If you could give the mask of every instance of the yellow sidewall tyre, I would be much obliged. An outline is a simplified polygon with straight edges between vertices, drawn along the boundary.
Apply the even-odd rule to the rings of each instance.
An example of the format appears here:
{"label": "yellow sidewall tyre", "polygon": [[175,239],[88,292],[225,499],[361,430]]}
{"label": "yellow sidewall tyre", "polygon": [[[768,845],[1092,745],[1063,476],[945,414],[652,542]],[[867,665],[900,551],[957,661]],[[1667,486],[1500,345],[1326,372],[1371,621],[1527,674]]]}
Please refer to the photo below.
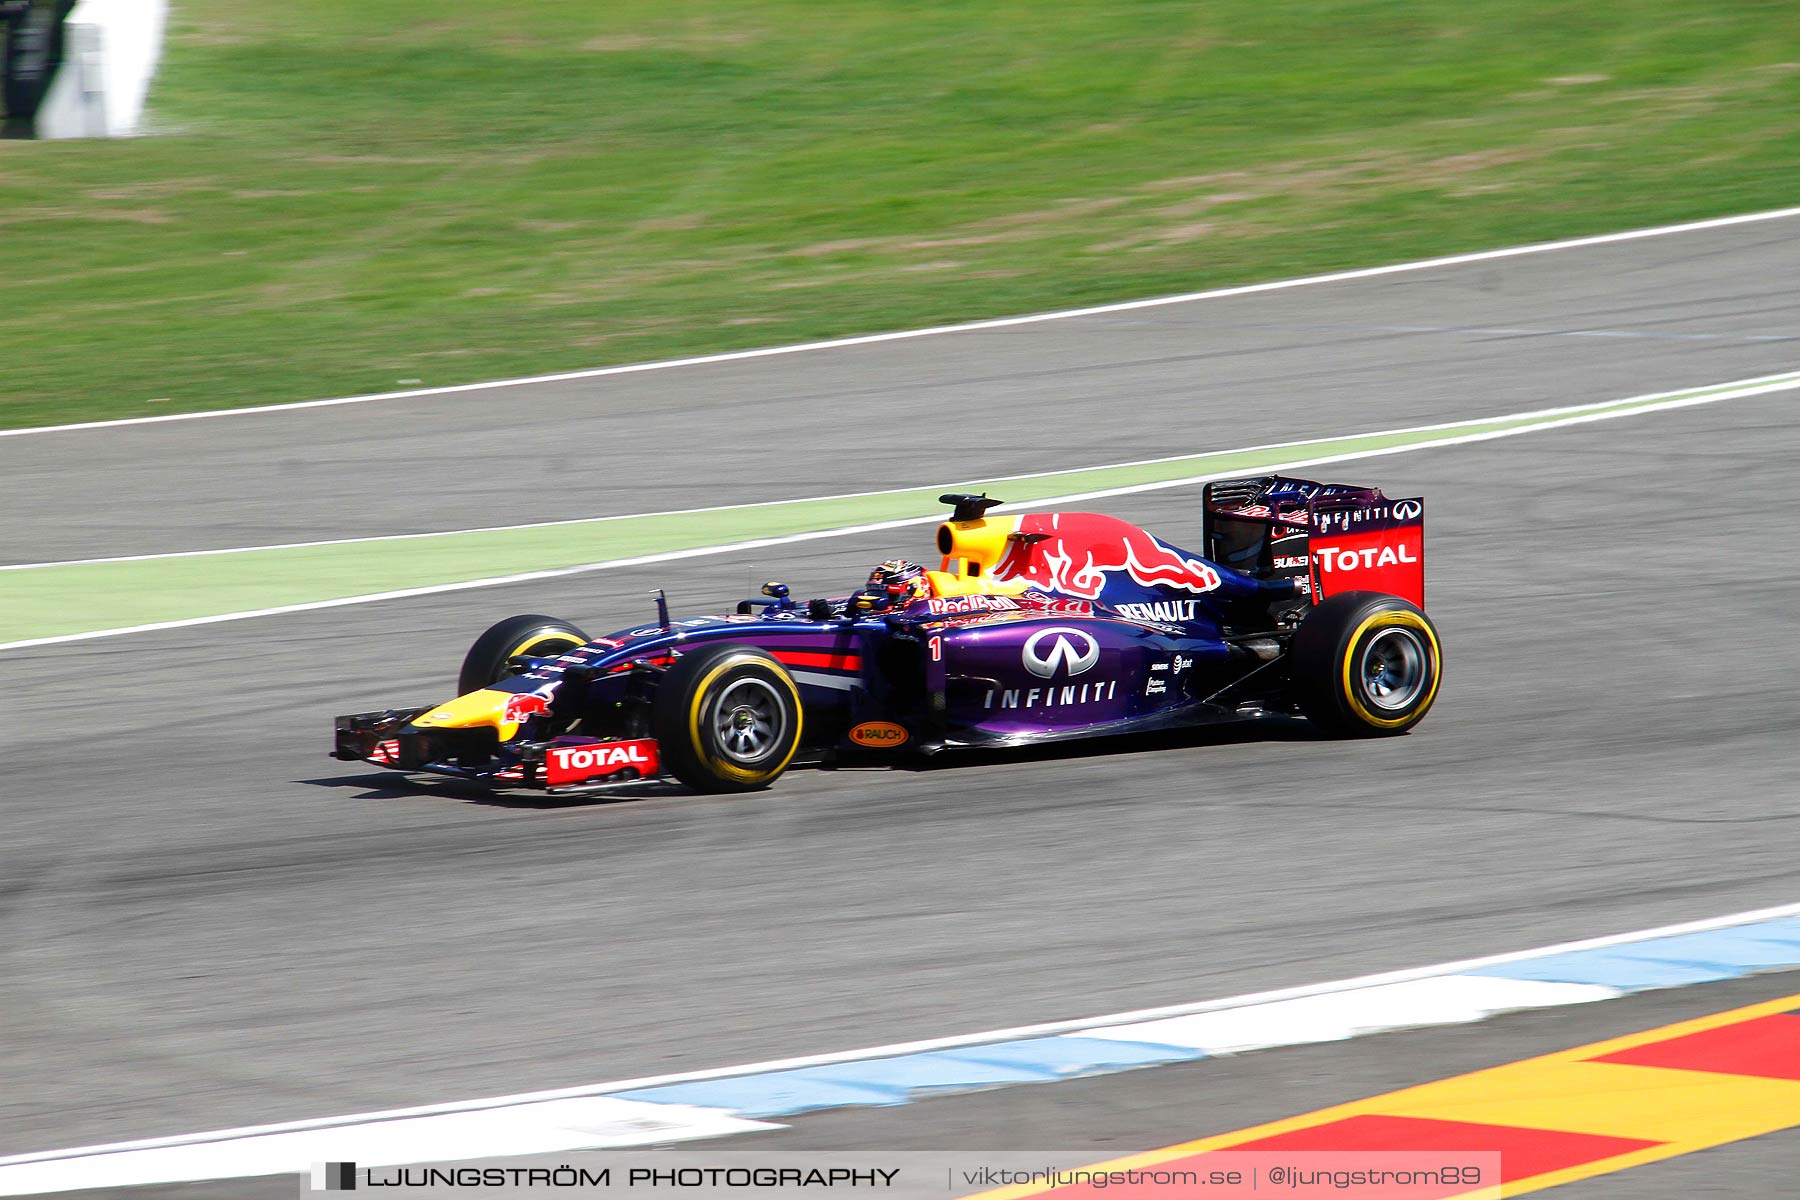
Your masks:
{"label": "yellow sidewall tyre", "polygon": [[1442,646],[1435,626],[1423,612],[1404,599],[1374,592],[1352,592],[1330,597],[1307,614],[1294,638],[1290,672],[1296,701],[1312,721],[1336,733],[1354,736],[1390,736],[1406,733],[1424,717],[1436,699],[1442,675]]}
{"label": "yellow sidewall tyre", "polygon": [[716,644],[684,653],[658,682],[651,723],[665,768],[694,790],[712,793],[746,792],[768,786],[786,770],[801,742],[803,707],[798,688],[785,668],[764,650],[744,644]]}
{"label": "yellow sidewall tyre", "polygon": [[465,658],[459,673],[458,694],[463,695],[484,688],[509,676],[506,663],[517,656],[551,657],[586,644],[592,639],[578,627],[562,619],[536,614],[524,614],[505,619],[492,625],[474,642]]}

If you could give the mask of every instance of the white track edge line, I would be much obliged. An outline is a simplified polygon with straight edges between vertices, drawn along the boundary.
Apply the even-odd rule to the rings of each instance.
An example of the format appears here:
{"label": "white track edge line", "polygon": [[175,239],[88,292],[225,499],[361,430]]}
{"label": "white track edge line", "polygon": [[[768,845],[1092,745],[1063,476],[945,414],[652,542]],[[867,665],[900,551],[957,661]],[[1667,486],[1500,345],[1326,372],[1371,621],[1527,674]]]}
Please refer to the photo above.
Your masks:
{"label": "white track edge line", "polygon": [[1459,974],[1494,966],[1800,916],[1800,902],[1541,947],[1225,998],[867,1048],[557,1089],[422,1106],[0,1157],[0,1167],[158,1148],[211,1143],[279,1133],[306,1131],[448,1113],[480,1111],[556,1100],[606,1095],[674,1084],[735,1077],[1078,1032],[1091,1029],[1254,1006]]}
{"label": "white track edge line", "polygon": [[[464,591],[771,547],[933,523],[943,520],[940,514],[855,525],[657,553],[523,573],[213,615],[0,643],[0,652],[221,623]],[[1628,407],[1615,407],[1631,401],[1618,401],[1606,411],[1586,413],[1519,427],[1406,445],[1376,448],[1266,465],[1257,470],[1272,472],[1470,444],[1590,423],[1799,389],[1800,377],[1774,377],[1781,381],[1734,390],[1690,396]],[[1024,506],[1055,505],[1190,486],[1238,473],[1226,471],[1055,496],[999,507],[995,511],[1015,511]]]}
{"label": "white track edge line", "polygon": [[1501,248],[1267,282],[1031,314],[783,345],[549,374],[288,403],[1,430],[0,438],[165,423],[220,417],[295,411],[390,400],[419,398],[733,362],[967,332],[975,332],[1355,280],[1721,228],[1800,216],[1800,206]]}
{"label": "white track edge line", "polygon": [[903,495],[910,492],[950,490],[1094,472],[1126,470],[1189,460],[1196,461],[1353,440],[1408,435],[1507,422],[1535,421],[1629,406],[1655,405],[1658,401],[1800,379],[1800,371],[1788,371],[1738,380],[1620,398],[1513,413],[1317,437],[1216,450],[932,484],[648,512],[600,515],[505,525],[309,541],[0,565],[0,572],[166,560],[379,543],[523,531],[632,520],[645,520]]}

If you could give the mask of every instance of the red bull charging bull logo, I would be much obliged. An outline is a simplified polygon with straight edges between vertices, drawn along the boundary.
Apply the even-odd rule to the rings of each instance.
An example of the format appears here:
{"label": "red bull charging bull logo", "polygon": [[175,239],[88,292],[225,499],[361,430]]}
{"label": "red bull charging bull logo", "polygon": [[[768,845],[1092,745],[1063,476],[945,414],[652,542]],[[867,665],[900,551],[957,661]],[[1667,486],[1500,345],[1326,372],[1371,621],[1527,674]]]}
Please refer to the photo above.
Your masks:
{"label": "red bull charging bull logo", "polygon": [[1099,598],[1113,574],[1122,572],[1138,585],[1179,589],[1198,594],[1215,590],[1221,583],[1218,572],[1202,560],[1187,556],[1126,521],[1096,513],[1029,514],[1021,517],[1017,534],[1025,537],[1012,543],[992,574],[1000,578],[1022,580],[1036,587],[1092,600]]}
{"label": "red bull charging bull logo", "polygon": [[506,703],[502,719],[506,724],[520,724],[530,717],[549,712],[550,702],[548,698],[538,693],[521,693],[510,696]]}

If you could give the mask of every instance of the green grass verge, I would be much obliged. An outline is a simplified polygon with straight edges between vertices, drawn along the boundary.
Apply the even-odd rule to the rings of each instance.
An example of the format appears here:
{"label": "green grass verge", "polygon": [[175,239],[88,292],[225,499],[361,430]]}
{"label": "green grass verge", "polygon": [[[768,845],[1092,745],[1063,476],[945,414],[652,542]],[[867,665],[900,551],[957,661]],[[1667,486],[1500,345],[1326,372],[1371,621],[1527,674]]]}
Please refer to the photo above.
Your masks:
{"label": "green grass verge", "polygon": [[449,6],[437,0],[176,0],[171,37],[150,110],[157,136],[110,143],[0,143],[0,425],[18,426],[445,384],[1038,310],[1792,204],[1800,190],[1800,10],[1788,0],[1312,0],[1106,0],[1062,6],[1011,0],[609,0],[511,0]]}
{"label": "green grass verge", "polygon": [[[942,514],[936,486],[841,499],[784,501],[707,512],[606,518],[540,528],[406,537],[311,547],[0,571],[0,642],[20,641],[330,600],[882,522]],[[1559,418],[1542,416],[1465,422],[1439,429],[1340,437],[1278,448],[1191,455],[1152,463],[1073,470],[989,483],[985,490],[1015,504],[1217,473],[1251,473],[1285,463],[1441,442],[1544,425]],[[1723,385],[1656,398],[1630,399],[1590,406],[1584,412],[1646,410],[1737,389]],[[918,558],[931,543],[919,530],[901,530],[895,543]],[[1162,530],[1171,539],[1198,547],[1198,513],[1189,531]]]}

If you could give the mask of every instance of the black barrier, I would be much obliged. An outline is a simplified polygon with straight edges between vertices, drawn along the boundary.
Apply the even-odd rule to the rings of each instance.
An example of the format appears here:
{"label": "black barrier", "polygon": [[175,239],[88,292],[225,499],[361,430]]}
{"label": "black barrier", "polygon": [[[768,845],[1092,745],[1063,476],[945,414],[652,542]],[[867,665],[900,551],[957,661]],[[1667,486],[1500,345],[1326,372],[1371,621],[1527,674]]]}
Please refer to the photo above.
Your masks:
{"label": "black barrier", "polygon": [[0,111],[4,112],[0,136],[18,138],[34,137],[34,117],[63,59],[63,22],[77,0],[0,0]]}

